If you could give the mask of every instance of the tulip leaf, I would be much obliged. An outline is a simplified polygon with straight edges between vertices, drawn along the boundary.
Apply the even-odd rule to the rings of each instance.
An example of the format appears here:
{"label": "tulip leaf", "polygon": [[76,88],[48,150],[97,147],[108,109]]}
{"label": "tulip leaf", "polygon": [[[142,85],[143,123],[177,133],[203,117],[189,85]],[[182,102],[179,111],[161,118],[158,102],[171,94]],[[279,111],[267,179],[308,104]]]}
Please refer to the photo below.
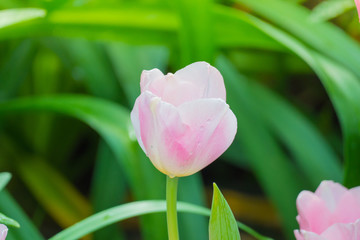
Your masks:
{"label": "tulip leaf", "polygon": [[351,9],[355,9],[355,4],[354,0],[325,0],[318,4],[313,10],[310,16],[312,20],[317,21],[324,21],[329,20],[338,16],[346,12]]}
{"label": "tulip leaf", "polygon": [[[69,240],[78,239],[103,227],[114,223],[120,221],[145,214],[166,212],[166,200],[147,200],[145,201],[140,201],[128,203],[102,211],[89,217],[66,229],[49,239],[50,240]],[[197,214],[205,216],[210,216],[210,209],[192,204],[183,202],[177,202],[177,210],[181,213],[188,213]],[[252,229],[239,222],[237,222],[239,228],[253,236],[259,240],[273,240],[256,232]]]}
{"label": "tulip leaf", "polygon": [[10,180],[12,176],[10,173],[6,172],[2,172],[1,174],[0,172],[0,191],[2,191],[6,185],[7,185]]}
{"label": "tulip leaf", "polygon": [[333,103],[339,118],[344,137],[345,176],[343,181],[347,187],[352,187],[360,185],[360,161],[358,161],[360,154],[360,104],[360,82],[357,76],[352,71],[335,61],[309,48],[297,39],[265,22],[258,19],[252,16],[247,16],[247,20],[266,33],[273,37],[300,57],[314,70],[319,77]]}
{"label": "tulip leaf", "polygon": [[25,183],[37,199],[42,205],[61,226],[66,227],[71,225],[91,214],[91,208],[87,200],[74,187],[70,182],[55,169],[53,168],[47,163],[41,159],[26,155],[22,156],[23,161],[18,164],[18,168]]}
{"label": "tulip leaf", "polygon": [[0,212],[17,219],[21,228],[17,229],[16,228],[12,229],[8,233],[7,239],[12,240],[27,239],[38,240],[42,240],[44,239],[40,233],[35,227],[27,215],[25,214],[12,197],[7,191],[3,190],[0,194]]}
{"label": "tulip leaf", "polygon": [[0,224],[4,224],[8,226],[19,228],[20,226],[20,225],[16,220],[12,219],[1,213],[0,214]]}
{"label": "tulip leaf", "polygon": [[240,235],[235,217],[234,216],[230,207],[224,197],[215,183],[213,185],[213,195],[211,211],[209,226],[209,240],[220,240],[224,239],[235,240],[241,240]]}
{"label": "tulip leaf", "polygon": [[332,24],[327,22],[316,22],[311,17],[311,11],[300,5],[284,0],[236,0],[236,2],[243,4],[260,15],[270,20],[280,27],[291,33],[295,37],[307,44],[322,54],[337,62],[342,64],[358,75],[360,77],[360,57],[360,47],[358,43],[350,37],[346,35],[344,31]]}
{"label": "tulip leaf", "polygon": [[46,14],[46,11],[42,9],[32,8],[28,8],[24,9],[13,9],[1,10],[0,13],[0,28],[3,28],[18,24],[32,20],[40,18],[44,18]]}

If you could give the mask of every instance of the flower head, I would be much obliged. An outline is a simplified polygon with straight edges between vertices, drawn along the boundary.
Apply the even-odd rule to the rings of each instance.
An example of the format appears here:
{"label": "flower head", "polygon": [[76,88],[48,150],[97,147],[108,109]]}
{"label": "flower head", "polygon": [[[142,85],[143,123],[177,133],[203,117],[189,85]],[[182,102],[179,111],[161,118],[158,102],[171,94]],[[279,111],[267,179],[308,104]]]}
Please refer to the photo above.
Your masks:
{"label": "flower head", "polygon": [[314,193],[307,191],[302,191],[297,198],[297,206],[299,215],[297,217],[300,229],[295,231],[296,240],[341,240],[360,239],[360,187],[356,187],[349,190],[341,185],[332,181],[323,181]]}
{"label": "flower head", "polygon": [[237,122],[235,116],[226,103],[226,92],[222,76],[217,69],[204,62],[196,62],[178,71],[174,74],[169,73],[165,75],[158,69],[142,72],[140,85],[142,94],[137,98],[131,114],[131,118],[139,144],[157,169],[170,177],[187,176],[197,172],[217,159],[231,144],[235,136],[237,128]]}

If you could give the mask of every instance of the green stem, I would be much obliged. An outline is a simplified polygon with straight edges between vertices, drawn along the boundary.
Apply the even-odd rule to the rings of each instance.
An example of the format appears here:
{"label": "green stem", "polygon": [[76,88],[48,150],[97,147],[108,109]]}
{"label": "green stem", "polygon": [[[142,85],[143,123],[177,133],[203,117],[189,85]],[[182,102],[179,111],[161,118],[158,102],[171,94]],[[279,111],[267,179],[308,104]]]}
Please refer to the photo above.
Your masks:
{"label": "green stem", "polygon": [[176,206],[177,202],[177,191],[178,179],[177,177],[171,178],[167,175],[166,191],[167,209],[167,220],[168,234],[169,240],[179,240],[178,227],[177,214],[177,210]]}

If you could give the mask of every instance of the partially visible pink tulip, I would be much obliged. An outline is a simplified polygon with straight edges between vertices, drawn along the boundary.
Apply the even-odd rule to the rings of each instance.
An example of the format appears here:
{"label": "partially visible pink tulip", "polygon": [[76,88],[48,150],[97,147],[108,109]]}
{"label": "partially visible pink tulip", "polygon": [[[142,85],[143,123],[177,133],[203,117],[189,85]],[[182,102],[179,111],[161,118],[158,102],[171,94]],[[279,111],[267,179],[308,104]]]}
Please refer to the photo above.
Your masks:
{"label": "partially visible pink tulip", "polygon": [[131,113],[131,118],[139,144],[158,170],[171,177],[187,176],[196,173],[217,159],[231,144],[237,131],[237,119],[226,103],[226,92],[223,79],[219,71],[205,62],[196,62],[178,71],[174,74],[169,73],[165,75],[158,69],[142,72],[140,85],[142,94],[136,99],[135,105]]}
{"label": "partially visible pink tulip", "polygon": [[307,191],[302,191],[297,198],[297,207],[299,215],[296,217],[301,229],[295,231],[296,240],[355,240],[360,239],[360,187],[356,187],[349,190],[341,185],[332,181],[323,181],[314,193]]}
{"label": "partially visible pink tulip", "polygon": [[4,224],[0,224],[0,240],[5,240],[7,235],[8,229]]}
{"label": "partially visible pink tulip", "polygon": [[355,2],[357,9],[359,17],[359,22],[360,20],[360,0],[355,0]]}

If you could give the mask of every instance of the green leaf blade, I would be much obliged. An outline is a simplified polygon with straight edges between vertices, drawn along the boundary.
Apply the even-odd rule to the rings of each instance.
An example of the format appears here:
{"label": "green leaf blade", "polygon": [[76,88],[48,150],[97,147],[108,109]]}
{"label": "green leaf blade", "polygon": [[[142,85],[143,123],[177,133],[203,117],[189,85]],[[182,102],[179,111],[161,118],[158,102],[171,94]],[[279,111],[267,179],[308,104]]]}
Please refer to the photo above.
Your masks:
{"label": "green leaf blade", "polygon": [[19,228],[20,226],[20,225],[16,220],[12,219],[1,213],[0,214],[0,223],[3,224],[7,225],[8,226]]}
{"label": "green leaf blade", "polygon": [[1,174],[0,172],[0,191],[7,185],[10,180],[12,176],[11,173],[6,172],[2,172]]}
{"label": "green leaf blade", "polygon": [[236,240],[241,240],[240,236],[235,218],[229,206],[216,184],[214,182],[213,186],[214,190],[213,197],[210,220],[209,225],[209,232],[210,240],[219,240],[223,239]]}

